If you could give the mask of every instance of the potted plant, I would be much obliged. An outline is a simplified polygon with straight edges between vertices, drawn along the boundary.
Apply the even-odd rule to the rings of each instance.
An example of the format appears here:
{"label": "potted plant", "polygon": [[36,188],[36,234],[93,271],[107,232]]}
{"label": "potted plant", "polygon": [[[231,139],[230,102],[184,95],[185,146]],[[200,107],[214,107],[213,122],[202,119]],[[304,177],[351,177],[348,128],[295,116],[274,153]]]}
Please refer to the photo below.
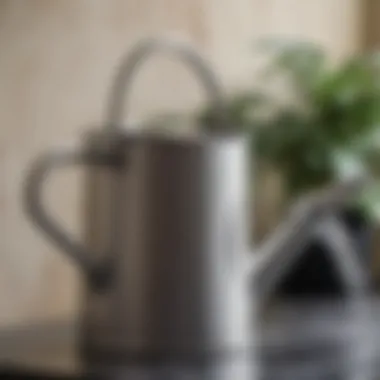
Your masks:
{"label": "potted plant", "polygon": [[[277,41],[271,40],[259,45],[269,56],[269,60],[259,77],[264,85],[256,84],[251,87],[255,90],[246,90],[231,97],[227,103],[231,122],[252,132],[252,146],[255,163],[259,163],[258,167],[275,167],[282,175],[288,203],[310,191],[361,173],[375,173],[380,159],[380,77],[380,57],[375,54],[366,54],[352,57],[339,64],[333,65],[322,48],[312,43],[297,41]],[[364,260],[369,268],[370,258],[371,220],[378,215],[378,199],[375,188],[367,191],[352,204],[343,209],[340,215],[362,252]],[[305,269],[304,263],[299,273],[310,277],[323,270],[326,264],[319,259],[321,249],[314,248],[315,254],[306,259],[315,268],[311,271]],[[214,117],[207,108],[201,112],[200,119],[204,121]],[[328,280],[322,279],[325,284]]]}

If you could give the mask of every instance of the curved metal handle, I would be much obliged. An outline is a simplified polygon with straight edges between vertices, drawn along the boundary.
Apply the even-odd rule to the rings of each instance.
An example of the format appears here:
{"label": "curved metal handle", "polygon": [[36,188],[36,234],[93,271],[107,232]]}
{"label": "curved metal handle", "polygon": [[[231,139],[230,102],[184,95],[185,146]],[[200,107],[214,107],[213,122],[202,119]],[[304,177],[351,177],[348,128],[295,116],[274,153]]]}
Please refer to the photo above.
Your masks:
{"label": "curved metal handle", "polygon": [[52,170],[76,164],[81,164],[115,166],[115,155],[107,154],[96,154],[93,152],[78,151],[74,149],[54,151],[48,152],[38,157],[32,164],[25,181],[23,199],[26,212],[41,230],[57,244],[73,259],[78,263],[88,277],[92,284],[98,284],[103,283],[108,268],[104,264],[100,265],[94,262],[93,257],[95,257],[86,247],[67,234],[49,214],[43,205],[42,196],[43,185],[46,177]]}
{"label": "curved metal handle", "polygon": [[122,62],[118,69],[110,91],[108,108],[106,118],[106,124],[108,128],[115,129],[119,128],[123,123],[124,114],[128,111],[128,97],[133,81],[134,75],[140,64],[151,55],[156,52],[162,51],[172,53],[176,55],[190,66],[195,72],[208,93],[217,120],[224,126],[226,125],[223,96],[223,92],[218,80],[206,62],[193,48],[182,42],[171,39],[155,38],[150,38],[138,43],[126,57]]}

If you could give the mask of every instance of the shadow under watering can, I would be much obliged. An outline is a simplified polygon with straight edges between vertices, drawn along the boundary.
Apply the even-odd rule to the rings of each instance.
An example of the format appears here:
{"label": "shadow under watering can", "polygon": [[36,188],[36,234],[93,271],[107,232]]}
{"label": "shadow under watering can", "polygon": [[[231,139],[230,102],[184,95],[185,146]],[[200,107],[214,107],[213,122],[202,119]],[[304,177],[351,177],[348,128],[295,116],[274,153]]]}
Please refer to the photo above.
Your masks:
{"label": "shadow under watering can", "polygon": [[[296,212],[285,226],[281,226],[265,244],[254,252],[249,245],[248,194],[250,160],[246,133],[229,124],[219,83],[205,61],[188,45],[169,39],[148,39],[139,43],[121,64],[112,87],[107,119],[103,130],[89,132],[85,137],[82,147],[44,153],[33,162],[28,173],[24,190],[26,211],[33,222],[80,266],[87,283],[82,319],[82,355],[89,367],[108,364],[146,368],[169,365],[201,368],[204,378],[249,380],[256,377],[258,364],[255,349],[259,336],[259,328],[255,317],[262,299],[271,291],[294,261],[301,239],[315,224],[316,214],[312,206],[306,214]],[[212,125],[205,125],[191,136],[179,136],[158,131],[131,130],[122,126],[127,97],[137,67],[150,54],[159,51],[173,53],[190,65],[204,85],[215,112]],[[65,233],[44,208],[41,195],[44,178],[54,169],[73,164],[88,165],[84,192],[86,205],[84,215],[85,242],[81,243]],[[353,304],[361,321],[368,317],[365,300],[366,280],[353,255],[339,251],[334,257],[349,290]],[[358,380],[358,373],[352,374]]]}

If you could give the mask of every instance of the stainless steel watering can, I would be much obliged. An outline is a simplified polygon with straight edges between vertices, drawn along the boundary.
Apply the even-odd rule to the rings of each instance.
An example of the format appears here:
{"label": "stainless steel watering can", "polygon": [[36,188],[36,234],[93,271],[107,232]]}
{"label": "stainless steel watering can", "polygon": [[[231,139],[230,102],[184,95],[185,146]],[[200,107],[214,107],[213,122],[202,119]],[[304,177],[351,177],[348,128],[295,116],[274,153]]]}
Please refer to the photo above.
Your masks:
{"label": "stainless steel watering can", "polygon": [[[150,366],[162,363],[186,363],[207,368],[205,378],[249,380],[255,378],[256,368],[253,351],[257,338],[255,315],[260,297],[280,278],[302,235],[302,228],[307,229],[309,221],[299,218],[284,231],[280,229],[259,254],[252,254],[249,244],[249,217],[248,186],[252,184],[247,134],[228,123],[218,82],[204,60],[188,46],[171,40],[150,39],[138,44],[120,67],[112,88],[110,106],[105,129],[87,134],[82,147],[45,153],[32,164],[25,186],[25,205],[32,220],[80,266],[87,281],[87,293],[82,321],[83,353],[88,362],[131,363],[135,365]],[[206,125],[190,136],[178,135],[156,131],[124,128],[122,119],[129,88],[136,68],[147,55],[160,50],[175,53],[195,70],[207,90],[215,115],[212,125]],[[88,164],[85,187],[84,242],[80,242],[67,235],[45,210],[41,197],[41,189],[45,177],[53,168],[74,164]],[[355,267],[351,266],[349,275],[360,285],[361,278],[356,276]]]}

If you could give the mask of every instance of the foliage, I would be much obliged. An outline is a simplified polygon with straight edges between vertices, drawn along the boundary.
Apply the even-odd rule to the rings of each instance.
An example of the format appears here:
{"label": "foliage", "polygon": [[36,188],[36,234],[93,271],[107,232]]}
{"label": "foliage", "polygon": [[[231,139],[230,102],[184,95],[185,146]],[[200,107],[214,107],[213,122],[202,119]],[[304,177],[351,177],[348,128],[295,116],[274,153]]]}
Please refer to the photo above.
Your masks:
{"label": "foliage", "polygon": [[[338,65],[333,65],[322,48],[316,44],[300,41],[283,41],[269,40],[259,45],[259,51],[269,56],[269,60],[260,76],[264,85],[260,91],[257,84],[252,86],[253,90],[235,95],[228,100],[228,111],[232,122],[252,132],[254,154],[259,160],[271,163],[281,170],[286,178],[289,195],[293,197],[314,188],[324,186],[330,182],[358,172],[373,172],[379,166],[380,136],[380,60],[378,54],[369,54],[351,57]],[[271,93],[269,87],[280,80],[286,83],[282,90],[291,101],[281,101],[276,92]],[[201,120],[207,119],[210,110],[202,110]]]}

